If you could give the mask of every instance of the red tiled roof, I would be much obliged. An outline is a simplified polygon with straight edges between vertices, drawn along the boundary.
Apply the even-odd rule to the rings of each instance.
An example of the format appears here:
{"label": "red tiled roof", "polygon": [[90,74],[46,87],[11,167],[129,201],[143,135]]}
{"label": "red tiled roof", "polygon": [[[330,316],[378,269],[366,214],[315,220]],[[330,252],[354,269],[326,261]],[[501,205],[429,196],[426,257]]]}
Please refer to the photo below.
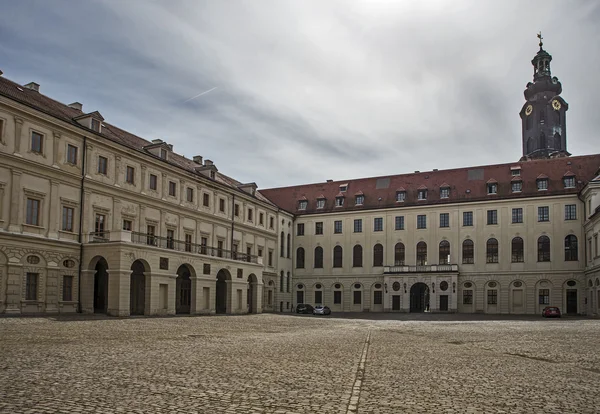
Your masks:
{"label": "red tiled roof", "polygon": [[[279,207],[290,212],[297,213],[296,199],[305,195],[309,201],[306,209],[300,214],[307,214],[333,211],[334,207],[326,205],[323,209],[316,209],[316,200],[318,195],[333,199],[338,192],[340,182],[348,183],[349,189],[360,188],[365,196],[364,205],[359,209],[396,208],[396,191],[400,188],[406,188],[406,198],[401,207],[417,205],[417,191],[423,182],[427,183],[428,192],[427,201],[419,201],[418,205],[432,205],[489,200],[486,183],[493,177],[498,181],[497,198],[520,198],[569,194],[577,194],[589,180],[593,179],[600,166],[600,154],[525,161],[517,163],[521,167],[522,191],[514,194],[511,189],[512,174],[510,169],[517,164],[511,163],[396,175],[391,176],[364,178],[326,183],[320,183],[269,189],[263,189],[262,193]],[[575,188],[564,188],[563,175],[568,167],[576,174],[577,183]],[[537,191],[536,179],[541,174],[545,174],[549,180],[548,191]],[[448,183],[451,189],[449,197],[441,199],[439,189],[443,183]],[[351,202],[335,209],[336,210],[350,211],[356,208]]]}

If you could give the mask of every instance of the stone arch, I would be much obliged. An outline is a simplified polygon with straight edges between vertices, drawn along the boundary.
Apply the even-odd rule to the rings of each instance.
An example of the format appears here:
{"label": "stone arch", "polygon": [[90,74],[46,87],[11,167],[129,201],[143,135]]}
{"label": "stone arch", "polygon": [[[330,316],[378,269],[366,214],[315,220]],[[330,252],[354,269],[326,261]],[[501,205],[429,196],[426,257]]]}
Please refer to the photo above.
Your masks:
{"label": "stone arch", "polygon": [[196,274],[193,266],[187,263],[179,264],[176,274],[177,274],[176,281],[176,300],[175,304],[176,310],[176,314],[190,314],[192,305],[192,289],[195,284],[195,278]]}
{"label": "stone arch", "polygon": [[216,313],[220,313],[224,314],[230,311],[231,300],[230,295],[230,283],[232,279],[230,272],[226,269],[223,268],[218,271],[216,279],[216,286],[215,293],[216,297],[215,304],[215,309]]}
{"label": "stone arch", "polygon": [[247,279],[247,309],[248,313],[258,313],[258,278],[254,273],[250,273]]}
{"label": "stone arch", "polygon": [[93,313],[101,313],[105,314],[108,313],[108,302],[109,272],[109,266],[106,260],[103,256],[96,256],[91,259],[88,265],[88,269],[93,273]]}
{"label": "stone arch", "polygon": [[143,259],[136,259],[132,264],[130,270],[131,270],[130,283],[130,315],[142,315],[147,314],[146,309],[146,292],[150,290],[147,287],[147,275],[149,275],[151,270],[150,265]]}

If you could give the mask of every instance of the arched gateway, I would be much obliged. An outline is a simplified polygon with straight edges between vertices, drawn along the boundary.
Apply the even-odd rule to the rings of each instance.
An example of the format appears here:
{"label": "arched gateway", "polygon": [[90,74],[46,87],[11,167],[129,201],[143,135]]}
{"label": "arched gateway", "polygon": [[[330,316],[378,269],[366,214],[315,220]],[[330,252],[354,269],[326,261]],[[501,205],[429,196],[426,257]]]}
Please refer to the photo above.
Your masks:
{"label": "arched gateway", "polygon": [[217,314],[227,312],[228,292],[228,285],[227,281],[231,281],[231,276],[226,270],[222,269],[217,273],[216,292],[215,310]]}
{"label": "arched gateway", "polygon": [[107,313],[108,305],[108,265],[106,261],[102,256],[97,261],[97,262],[94,268],[95,271],[94,276],[94,292],[93,301],[94,313]]}
{"label": "arched gateway", "polygon": [[429,309],[429,287],[424,283],[419,282],[413,285],[410,290],[410,312],[424,312]]}
{"label": "arched gateway", "polygon": [[176,314],[190,314],[191,310],[191,273],[189,265],[184,264],[179,267],[177,271],[176,286]]}

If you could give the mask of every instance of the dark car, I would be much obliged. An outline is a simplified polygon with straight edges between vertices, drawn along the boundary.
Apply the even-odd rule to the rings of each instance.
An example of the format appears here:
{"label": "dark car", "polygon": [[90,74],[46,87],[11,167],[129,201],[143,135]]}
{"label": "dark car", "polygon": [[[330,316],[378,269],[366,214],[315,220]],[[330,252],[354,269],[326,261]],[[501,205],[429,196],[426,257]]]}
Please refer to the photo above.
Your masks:
{"label": "dark car", "polygon": [[301,314],[312,314],[314,309],[314,308],[312,305],[308,304],[298,304],[296,307],[296,313]]}
{"label": "dark car", "polygon": [[548,306],[543,309],[542,314],[543,317],[556,317],[560,318],[561,317],[561,313],[558,307],[552,307]]}
{"label": "dark car", "polygon": [[331,311],[329,307],[325,306],[319,306],[321,305],[314,307],[313,314],[316,315],[330,315],[331,313]]}

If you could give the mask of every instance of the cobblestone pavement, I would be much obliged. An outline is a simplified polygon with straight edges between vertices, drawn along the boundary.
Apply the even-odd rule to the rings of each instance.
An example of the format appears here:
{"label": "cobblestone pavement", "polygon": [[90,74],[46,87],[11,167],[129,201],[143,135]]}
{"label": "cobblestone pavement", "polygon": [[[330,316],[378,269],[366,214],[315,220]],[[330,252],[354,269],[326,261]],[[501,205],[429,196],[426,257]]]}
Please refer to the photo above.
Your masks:
{"label": "cobblestone pavement", "polygon": [[590,320],[442,320],[378,320],[302,317],[263,314],[231,317],[205,317],[106,319],[0,318],[0,413],[150,413],[154,412],[177,413],[202,412],[211,413],[480,413],[600,413],[600,321]]}

